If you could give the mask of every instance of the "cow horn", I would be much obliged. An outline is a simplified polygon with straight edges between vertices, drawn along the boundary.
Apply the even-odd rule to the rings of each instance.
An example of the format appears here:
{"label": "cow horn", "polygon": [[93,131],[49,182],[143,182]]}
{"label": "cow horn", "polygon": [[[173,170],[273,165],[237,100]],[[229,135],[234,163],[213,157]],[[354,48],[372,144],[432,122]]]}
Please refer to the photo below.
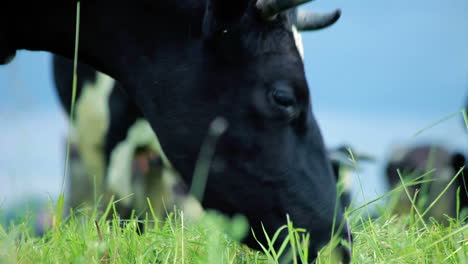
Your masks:
{"label": "cow horn", "polygon": [[301,10],[297,10],[296,23],[295,23],[298,30],[302,31],[322,29],[333,24],[340,18],[341,14],[341,9],[336,10],[331,12],[323,13],[318,13],[309,11]]}
{"label": "cow horn", "polygon": [[256,4],[256,6],[261,12],[263,17],[268,20],[271,20],[275,18],[277,14],[283,11],[294,7],[302,4],[308,2],[313,1],[311,0],[258,0]]}
{"label": "cow horn", "polygon": [[[311,30],[315,30],[323,28],[333,24],[338,20],[341,14],[341,10],[337,9],[336,11],[325,13],[317,13],[308,11],[300,10],[297,11],[296,21],[295,23],[298,30],[304,31]],[[270,20],[274,19],[278,13],[313,0],[257,0],[256,6],[260,11],[262,15],[265,19]]]}

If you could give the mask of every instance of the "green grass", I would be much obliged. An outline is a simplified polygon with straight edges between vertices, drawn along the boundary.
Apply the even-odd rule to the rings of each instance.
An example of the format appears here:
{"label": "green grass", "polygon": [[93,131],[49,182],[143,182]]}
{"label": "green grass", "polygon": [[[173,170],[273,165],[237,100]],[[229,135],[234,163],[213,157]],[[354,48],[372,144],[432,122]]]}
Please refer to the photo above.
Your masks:
{"label": "green grass", "polygon": [[[65,177],[62,186],[62,191],[55,208],[51,213],[54,219],[52,228],[43,236],[35,236],[32,227],[37,217],[31,212],[10,222],[0,221],[0,263],[171,263],[278,263],[281,255],[288,255],[293,263],[305,263],[308,254],[307,243],[314,237],[300,229],[295,229],[291,221],[277,231],[289,233],[282,246],[277,252],[270,246],[277,237],[267,239],[269,245],[261,245],[263,252],[252,250],[236,241],[245,236],[249,229],[246,220],[240,216],[229,219],[214,212],[207,212],[205,216],[198,221],[191,223],[180,214],[171,214],[163,221],[156,219],[153,212],[142,220],[133,219],[123,220],[116,216],[114,203],[110,204],[103,216],[98,216],[95,209],[91,216],[80,211],[73,212],[63,222],[62,213],[64,206],[63,188],[65,183]],[[397,217],[389,211],[381,210],[381,216],[376,219],[352,214],[349,218],[355,241],[351,246],[353,253],[352,263],[468,263],[468,227],[462,214],[457,213],[458,219],[447,218],[447,223],[442,224],[433,219],[424,220],[412,199],[413,208],[408,215]],[[72,121],[76,94],[76,72],[78,52],[80,6],[77,1],[77,16],[74,60],[73,97],[70,117]],[[334,257],[330,249],[340,241],[334,239],[320,253],[316,263],[334,263]],[[416,135],[462,112],[468,129],[468,114],[462,110],[416,133]],[[69,143],[68,141],[65,175],[68,168]],[[359,207],[352,212],[359,211],[366,207]],[[139,232],[142,225],[146,232]],[[407,192],[406,187],[414,183],[402,186]],[[265,235],[256,233],[257,237]],[[0,210],[0,220],[3,214]]]}
{"label": "green grass", "polygon": [[[163,222],[149,215],[140,221],[133,219],[123,221],[117,217],[96,216],[96,212],[90,217],[78,211],[53,227],[42,237],[33,235],[31,227],[32,214],[14,222],[0,224],[0,263],[278,263],[279,255],[288,254],[287,246],[277,252],[272,251],[268,245],[264,245],[264,252],[254,251],[235,241],[244,236],[248,229],[247,221],[241,216],[230,219],[213,212],[208,212],[200,221],[190,222],[180,214],[172,214]],[[398,217],[387,212],[383,212],[382,216],[374,220],[354,215],[350,219],[354,236],[353,251],[353,263],[468,263],[468,226],[455,219],[449,219],[447,224],[443,225],[430,218],[426,223],[414,220],[419,216],[414,214]],[[302,260],[307,252],[306,242],[314,236],[306,236],[302,230],[293,228],[293,223],[289,222],[281,231],[290,233],[284,245],[294,244],[296,254],[293,263],[305,263]],[[331,259],[330,250],[326,247],[320,253],[317,263],[334,263]],[[144,226],[145,232],[139,232],[139,226]],[[111,205],[106,214],[114,212]],[[337,244],[336,239],[330,244]]]}

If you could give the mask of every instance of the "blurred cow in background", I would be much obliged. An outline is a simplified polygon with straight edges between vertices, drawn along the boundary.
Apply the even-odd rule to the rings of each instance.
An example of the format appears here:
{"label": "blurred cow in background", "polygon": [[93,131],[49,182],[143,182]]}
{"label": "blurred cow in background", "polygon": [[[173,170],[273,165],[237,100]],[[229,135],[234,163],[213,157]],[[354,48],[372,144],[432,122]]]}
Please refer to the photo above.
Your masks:
{"label": "blurred cow in background", "polygon": [[[94,206],[99,198],[104,198],[106,203],[113,194],[116,200],[123,199],[116,205],[122,218],[128,218],[134,209],[136,216],[146,214],[149,206],[147,198],[151,201],[152,209],[161,217],[175,206],[183,210],[186,216],[194,218],[201,214],[201,206],[193,197],[189,196],[186,187],[170,164],[163,152],[156,136],[148,123],[142,118],[140,113],[124,94],[116,81],[84,64],[80,64],[77,74],[78,78],[76,90],[76,110],[73,114],[71,136],[71,148],[69,162],[68,207],[75,208],[86,206]],[[53,59],[54,78],[60,101],[67,114],[71,116],[73,64],[71,60],[55,55]]]}
{"label": "blurred cow in background", "polygon": [[[412,198],[416,197],[415,205],[422,209],[421,214],[439,196],[453,179],[456,174],[458,176],[441,197],[428,212],[427,216],[431,216],[439,220],[446,220],[445,214],[455,218],[457,211],[457,200],[459,200],[460,210],[468,207],[468,200],[466,171],[461,171],[465,164],[465,156],[459,152],[454,152],[443,146],[439,145],[426,145],[399,147],[395,148],[391,153],[385,169],[387,179],[392,189],[399,186],[401,182],[398,169]],[[395,212],[400,213],[408,213],[412,205],[403,188],[396,197],[395,206]],[[410,182],[416,179],[415,185]],[[459,188],[459,196],[456,195]]]}

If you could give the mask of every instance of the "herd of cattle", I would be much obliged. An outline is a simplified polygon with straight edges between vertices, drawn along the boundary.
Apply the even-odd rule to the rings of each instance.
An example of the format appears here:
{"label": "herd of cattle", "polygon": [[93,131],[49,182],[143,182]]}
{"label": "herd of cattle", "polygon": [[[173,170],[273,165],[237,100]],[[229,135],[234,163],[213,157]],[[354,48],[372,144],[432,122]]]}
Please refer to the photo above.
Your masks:
{"label": "herd of cattle", "polygon": [[[256,234],[263,233],[262,224],[270,236],[285,223],[287,213],[296,226],[304,228],[313,234],[310,245],[311,259],[329,239],[332,232],[345,239],[351,238],[344,214],[344,207],[349,207],[352,199],[346,191],[350,186],[350,175],[355,166],[346,147],[327,151],[310,105],[310,92],[305,77],[299,31],[321,29],[338,21],[340,10],[322,14],[301,10],[297,7],[310,0],[194,0],[177,1],[111,0],[91,1],[84,0],[80,2],[79,57],[76,110],[71,117],[73,125],[70,161],[68,203],[70,207],[92,205],[101,197],[125,198],[117,205],[123,217],[129,216],[132,210],[141,215],[147,210],[147,196],[157,211],[176,206],[194,219],[206,208],[218,210],[228,215],[244,214]],[[31,8],[7,18],[0,17],[0,63],[7,64],[18,49],[43,50],[55,53],[53,64],[56,87],[63,107],[69,114],[72,102],[72,88],[76,1],[56,1],[44,2],[26,1]],[[389,182],[394,187],[402,183],[396,169],[415,177],[425,174],[423,180],[429,180],[430,184],[409,184],[407,189],[426,191],[429,204],[457,174],[455,182],[448,188],[443,200],[432,207],[430,214],[441,219],[444,214],[454,215],[456,204],[467,208],[467,185],[462,169],[466,161],[462,153],[453,153],[442,146],[427,145],[395,150],[386,170]],[[189,192],[201,158],[210,159],[203,196],[195,197]],[[200,157],[200,148],[214,136],[217,140],[211,157]],[[24,10],[24,4],[9,0],[5,10]],[[259,247],[251,233],[244,242],[255,249]],[[359,162],[373,159],[353,152],[354,159]],[[336,182],[346,190],[338,201]],[[350,251],[342,246],[344,262],[349,261]],[[400,210],[408,200],[402,196]]]}

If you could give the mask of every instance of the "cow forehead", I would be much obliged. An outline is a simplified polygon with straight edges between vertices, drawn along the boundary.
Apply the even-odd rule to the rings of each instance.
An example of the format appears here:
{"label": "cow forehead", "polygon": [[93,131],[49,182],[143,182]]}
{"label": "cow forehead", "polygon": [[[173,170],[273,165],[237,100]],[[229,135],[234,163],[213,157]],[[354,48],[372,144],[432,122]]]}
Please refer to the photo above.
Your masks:
{"label": "cow forehead", "polygon": [[[227,29],[220,38],[226,38],[221,40],[216,40],[215,44],[211,46],[216,63],[216,66],[224,67],[230,65],[236,66],[237,72],[243,73],[246,72],[250,73],[255,72],[269,74],[273,73],[287,76],[290,75],[303,75],[303,68],[302,55],[303,51],[299,33],[294,33],[293,28],[278,27],[266,30],[258,29],[253,29],[245,30],[241,28],[237,28]],[[229,70],[233,67],[227,67]]]}
{"label": "cow forehead", "polygon": [[260,25],[254,26],[252,30],[247,33],[243,42],[245,49],[251,52],[257,63],[253,64],[256,68],[255,71],[261,74],[264,78],[273,79],[292,80],[298,82],[305,82],[305,77],[303,59],[304,50],[301,36],[294,25],[290,22],[291,18],[290,12],[285,12],[278,16],[277,21],[269,22],[262,21]]}
{"label": "cow forehead", "polygon": [[302,64],[302,59],[301,55],[303,51],[299,34],[296,34],[291,26],[291,28],[279,28],[266,32],[249,32],[243,36],[242,43],[242,47],[249,56],[247,57],[253,57],[265,61],[265,58],[270,58],[274,57],[279,58],[279,61],[283,63],[292,62]]}
{"label": "cow forehead", "polygon": [[238,36],[243,49],[254,55],[273,52],[278,53],[290,52],[292,50],[296,49],[297,31],[295,32],[291,16],[291,10],[280,14],[272,21],[265,21],[264,19],[260,18],[257,12],[246,12],[242,18],[237,22],[232,24],[220,25],[215,30],[225,33]]}

